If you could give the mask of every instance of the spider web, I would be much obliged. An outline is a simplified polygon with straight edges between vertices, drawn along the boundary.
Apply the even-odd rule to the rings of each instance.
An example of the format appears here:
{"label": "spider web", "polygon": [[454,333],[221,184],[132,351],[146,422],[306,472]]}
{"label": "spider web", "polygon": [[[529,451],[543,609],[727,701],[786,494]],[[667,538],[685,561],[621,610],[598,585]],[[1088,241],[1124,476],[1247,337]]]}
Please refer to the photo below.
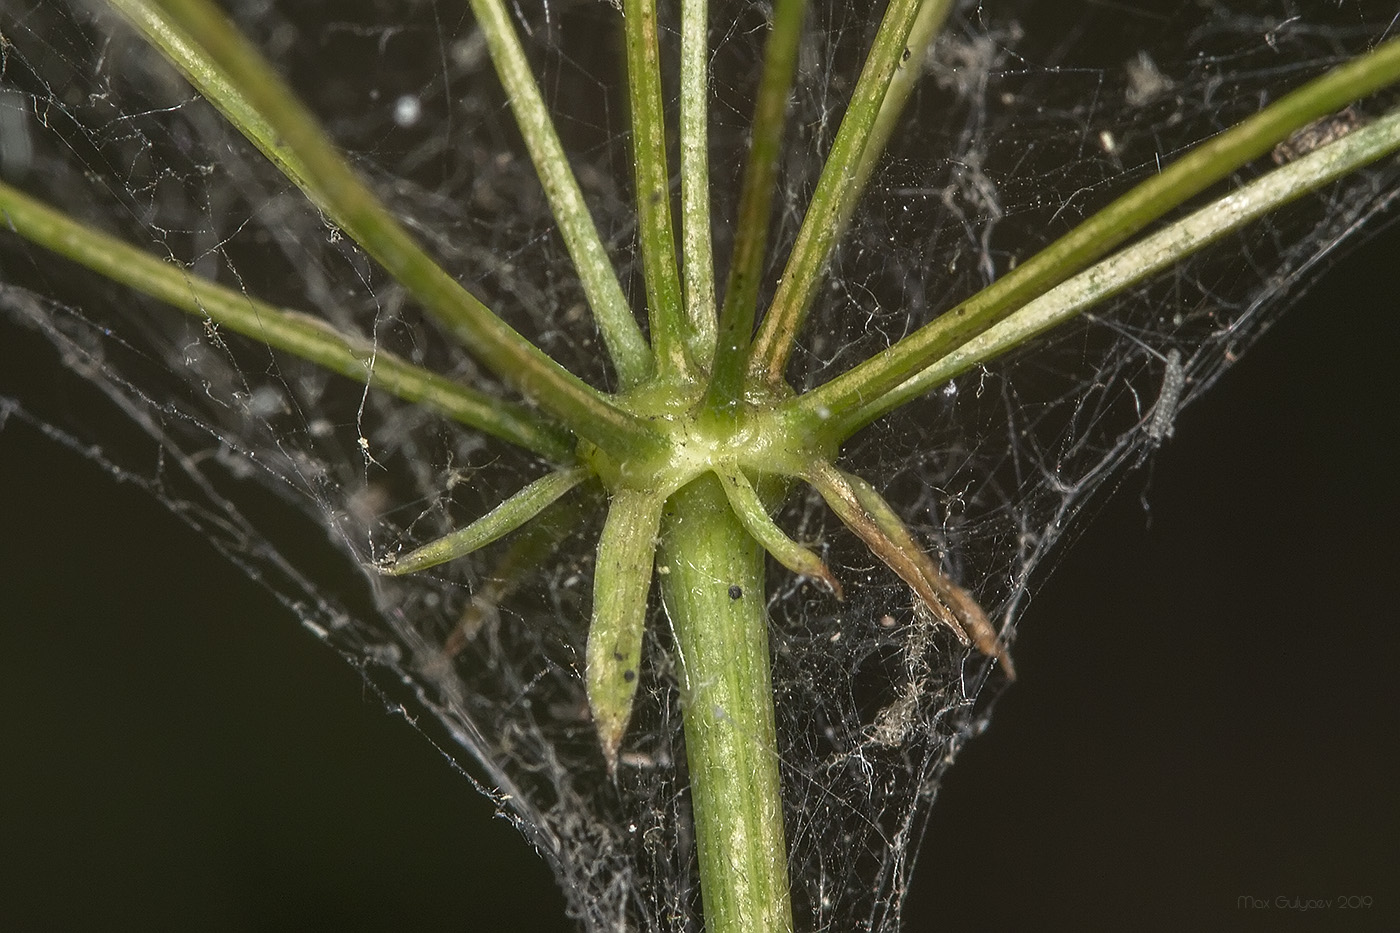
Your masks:
{"label": "spider web", "polygon": [[[75,438],[117,475],[145,486],[269,589],[464,768],[550,863],[584,929],[695,930],[698,904],[674,683],[663,625],[650,625],[649,661],[619,785],[604,780],[579,680],[596,522],[584,525],[450,662],[440,648],[484,584],[499,551],[399,582],[365,577],[359,564],[461,526],[546,469],[535,459],[121,291],[7,237],[0,245],[0,302],[12,320],[52,341],[68,370],[93,383],[125,418],[74,424],[64,408],[36,395],[0,399],[3,410]],[[927,74],[834,266],[791,372],[800,389],[831,378],[981,287],[1172,158],[1384,36],[1394,11],[1381,2],[1332,6],[1239,2],[1225,7],[1087,7],[1067,17],[1060,5],[962,5],[932,51]],[[842,463],[874,481],[1002,626],[1014,627],[1046,560],[1094,494],[1168,438],[1175,414],[1209,386],[1296,296],[1300,284],[1394,198],[1398,170],[1388,163],[1311,197],[1044,341],[957,381],[857,436]],[[257,297],[314,313],[434,369],[487,388],[494,383],[135,37],[86,5],[5,0],[0,98],[0,170],[8,180],[126,238]],[[980,660],[919,621],[903,586],[858,547],[816,500],[801,497],[779,519],[797,539],[821,543],[850,592],[843,606],[777,573],[770,585],[775,684],[798,928],[896,930],[930,806],[949,762],[986,723],[1000,686]],[[469,15],[443,4],[240,3],[237,18],[431,251],[503,317],[575,373],[607,387],[599,342]],[[636,302],[643,293],[635,262],[616,12],[605,2],[520,5],[521,30],[600,229]],[[813,3],[802,51],[776,230],[780,258],[794,235],[876,20],[852,3]],[[763,5],[719,2],[714,8],[712,142],[716,218],[732,217],[764,19]],[[324,553],[309,554],[286,520],[294,510],[326,530]],[[716,255],[728,255],[729,230],[716,228]]]}

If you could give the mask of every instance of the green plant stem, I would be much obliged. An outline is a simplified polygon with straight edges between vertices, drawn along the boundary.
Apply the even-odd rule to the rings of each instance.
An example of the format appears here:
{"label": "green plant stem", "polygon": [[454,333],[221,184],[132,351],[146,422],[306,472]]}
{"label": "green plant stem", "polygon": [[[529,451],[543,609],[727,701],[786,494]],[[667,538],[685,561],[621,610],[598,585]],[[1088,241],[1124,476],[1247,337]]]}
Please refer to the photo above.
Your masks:
{"label": "green plant stem", "polygon": [[1395,39],[1307,84],[1196,149],[1117,200],[988,287],[884,351],[790,404],[818,423],[877,399],[1028,301],[1082,269],[1161,216],[1263,154],[1298,129],[1400,79],[1400,41]]}
{"label": "green plant stem", "polygon": [[698,367],[708,369],[714,355],[716,338],[715,286],[711,221],[708,143],[709,72],[708,67],[708,0],[681,0],[680,131],[682,252],[689,353]]}
{"label": "green plant stem", "polygon": [[736,221],[734,246],[719,324],[715,360],[705,405],[715,412],[733,412],[741,394],[745,363],[752,338],[758,291],[765,257],[780,159],[782,138],[795,71],[807,0],[778,0],[774,8],[772,29],[765,45],[763,70],[756,95],[750,143]]}
{"label": "green plant stem", "polygon": [[533,411],[483,393],[416,366],[362,338],[341,333],[322,320],[298,312],[276,308],[234,290],[209,281],[81,223],[0,182],[0,221],[22,237],[75,261],[100,274],[179,309],[272,347],[292,354],[355,381],[386,391],[408,402],[425,405],[450,418],[561,463],[572,462],[575,443],[571,436]]}
{"label": "green plant stem", "polygon": [[781,383],[790,353],[824,273],[840,227],[841,218],[848,217],[861,192],[855,183],[871,132],[890,82],[906,51],[906,42],[923,0],[890,0],[832,147],[769,310],[752,345],[748,362],[749,377],[775,387]]}
{"label": "green plant stem", "polygon": [[606,449],[618,450],[649,445],[655,440],[645,426],[565,369],[498,318],[432,260],[354,172],[280,78],[219,11],[204,0],[109,0],[215,105],[331,218],[367,251],[488,368],[577,433]]}
{"label": "green plant stem", "polygon": [[1400,110],[1394,110],[1362,129],[1272,171],[1164,229],[1137,242],[1041,295],[880,398],[835,417],[833,428],[845,437],[894,409],[978,365],[998,357],[1110,297],[1170,267],[1200,249],[1320,187],[1400,149]]}
{"label": "green plant stem", "polygon": [[677,262],[671,214],[670,176],[666,150],[666,130],[661,88],[655,0],[624,0],[624,24],[639,235],[647,295],[650,333],[658,374],[674,376],[687,373],[685,314]]}
{"label": "green plant stem", "polygon": [[680,490],[667,505],[662,530],[662,596],[679,653],[680,689],[706,933],[791,933],[792,923],[767,631],[764,551],[734,516],[717,479],[708,474]]}
{"label": "green plant stem", "polygon": [[576,268],[599,329],[624,389],[636,386],[653,372],[652,352],[642,334],[600,238],[568,160],[503,0],[471,0],[471,7],[486,40],[487,46],[561,233]]}

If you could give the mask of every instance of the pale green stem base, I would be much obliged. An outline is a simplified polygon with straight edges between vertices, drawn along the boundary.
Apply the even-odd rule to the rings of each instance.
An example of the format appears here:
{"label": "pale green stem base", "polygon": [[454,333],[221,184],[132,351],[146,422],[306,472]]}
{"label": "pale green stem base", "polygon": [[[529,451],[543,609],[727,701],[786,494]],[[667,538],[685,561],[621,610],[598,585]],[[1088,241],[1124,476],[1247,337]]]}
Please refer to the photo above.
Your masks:
{"label": "pale green stem base", "polygon": [[791,933],[792,921],[770,674],[763,551],[734,516],[721,485],[713,476],[704,476],[671,497],[663,517],[660,567],[663,598],[680,656],[681,697],[706,930],[710,933]]}

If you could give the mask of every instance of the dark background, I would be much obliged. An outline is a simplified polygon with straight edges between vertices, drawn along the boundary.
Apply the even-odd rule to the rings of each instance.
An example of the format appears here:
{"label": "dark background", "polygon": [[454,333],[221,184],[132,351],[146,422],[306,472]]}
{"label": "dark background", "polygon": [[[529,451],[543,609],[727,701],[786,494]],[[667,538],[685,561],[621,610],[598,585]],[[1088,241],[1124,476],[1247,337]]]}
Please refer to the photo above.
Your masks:
{"label": "dark background", "polygon": [[[1021,680],[1003,696],[988,733],[971,744],[949,776],[928,831],[909,903],[908,930],[1020,928],[1137,929],[1400,929],[1400,830],[1395,576],[1400,497],[1394,485],[1400,303],[1394,298],[1400,239],[1394,229],[1341,264],[1200,403],[1185,414],[1153,465],[1124,478],[1025,614],[1015,654]],[[561,902],[544,865],[441,756],[286,612],[155,502],[13,419],[0,433],[0,926],[7,929],[296,930],[566,930]],[[54,382],[49,361],[0,330],[0,391],[42,392]],[[1343,897],[1370,898],[1370,907],[1342,909]],[[1308,899],[1331,899],[1329,908],[1297,910]]]}

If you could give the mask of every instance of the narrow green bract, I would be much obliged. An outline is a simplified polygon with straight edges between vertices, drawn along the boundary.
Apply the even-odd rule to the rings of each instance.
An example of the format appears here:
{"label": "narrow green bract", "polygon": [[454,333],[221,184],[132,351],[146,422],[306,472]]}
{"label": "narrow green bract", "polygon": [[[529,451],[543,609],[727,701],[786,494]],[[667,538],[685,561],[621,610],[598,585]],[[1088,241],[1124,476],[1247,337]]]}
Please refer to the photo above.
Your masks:
{"label": "narrow green bract", "polygon": [[741,469],[716,472],[731,507],[747,533],[757,541],[786,568],[797,574],[818,578],[839,600],[844,598],[841,586],[824,562],[812,551],[789,538],[773,521],[759,496]]}
{"label": "narrow green bract", "polygon": [[391,575],[401,575],[418,572],[467,555],[505,536],[531,520],[590,475],[585,468],[573,468],[552,473],[532,483],[486,515],[464,528],[436,540],[405,555],[383,561],[378,568],[380,572]]}
{"label": "narrow green bract", "polygon": [[613,495],[599,543],[594,576],[593,615],[588,637],[586,679],[590,707],[609,772],[615,772],[622,738],[631,717],[641,669],[641,652],[648,593],[653,573],[653,561],[664,498],[650,493],[622,490]]}

